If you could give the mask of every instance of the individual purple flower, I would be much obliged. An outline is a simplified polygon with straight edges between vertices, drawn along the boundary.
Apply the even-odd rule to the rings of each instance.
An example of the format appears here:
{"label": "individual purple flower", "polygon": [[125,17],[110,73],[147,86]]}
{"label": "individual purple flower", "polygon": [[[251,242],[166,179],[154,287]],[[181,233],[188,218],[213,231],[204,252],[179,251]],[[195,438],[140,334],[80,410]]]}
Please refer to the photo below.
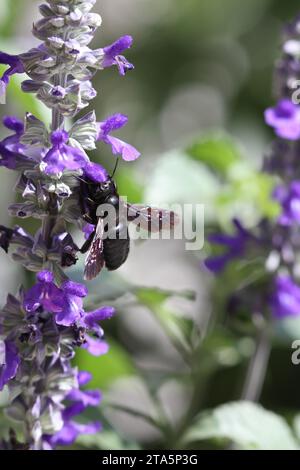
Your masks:
{"label": "individual purple flower", "polygon": [[121,140],[117,138],[110,135],[110,133],[119,129],[125,126],[128,121],[128,117],[122,114],[115,114],[107,118],[104,122],[98,123],[98,134],[97,139],[111,146],[113,154],[122,156],[123,160],[127,161],[131,161],[135,160],[140,157],[140,153],[137,149]]}
{"label": "individual purple flower", "polygon": [[291,316],[294,317],[300,315],[300,288],[293,280],[290,276],[286,275],[279,275],[275,280],[274,290],[271,299],[271,310],[272,314],[276,319],[280,319]]}
{"label": "individual purple flower", "polygon": [[103,47],[104,57],[102,63],[102,67],[105,68],[115,65],[117,66],[119,71],[120,75],[124,76],[128,70],[134,69],[134,66],[121,54],[132,46],[133,40],[131,36],[126,35],[120,38],[112,44],[104,48]]}
{"label": "individual purple flower", "polygon": [[84,285],[68,280],[63,283],[61,287],[62,295],[62,307],[61,311],[56,314],[56,323],[60,325],[66,326],[70,326],[80,320],[84,313],[83,306],[83,298],[87,296],[88,292],[87,288]]}
{"label": "individual purple flower", "polygon": [[54,284],[54,275],[50,272],[45,270],[37,273],[37,283],[30,289],[29,289],[25,295],[24,302],[24,307],[27,312],[31,313],[37,311],[41,307],[47,311],[54,313],[60,313],[64,307],[64,298],[62,290]]}
{"label": "individual purple flower", "polygon": [[17,346],[12,342],[8,340],[4,341],[0,341],[0,391],[2,391],[4,386],[12,379],[15,377],[20,363],[20,359],[18,353]]}
{"label": "individual purple flower", "polygon": [[82,347],[88,351],[92,355],[98,357],[107,353],[109,349],[108,344],[103,339],[104,333],[102,328],[99,323],[103,321],[111,318],[115,313],[114,307],[104,306],[96,310],[89,312],[85,312],[84,316],[82,317],[81,324],[87,331],[93,334],[93,336],[86,334],[85,338],[85,342]]}
{"label": "individual purple flower", "polygon": [[105,340],[98,338],[94,338],[91,336],[87,334],[85,337],[85,343],[81,346],[85,349],[92,355],[96,357],[98,357],[106,354],[109,350],[109,346]]}
{"label": "individual purple flower", "polygon": [[7,86],[9,83],[11,76],[18,73],[19,74],[24,73],[24,66],[18,55],[12,55],[2,52],[0,52],[0,64],[8,65],[9,67],[4,73],[0,79],[0,96],[3,96],[5,94]]}
{"label": "individual purple flower", "polygon": [[59,432],[52,436],[45,436],[45,440],[49,443],[52,449],[58,446],[68,446],[72,444],[76,441],[77,437],[84,434],[95,434],[101,431],[101,424],[98,422],[94,422],[83,424],[76,422],[72,420],[69,421],[65,418],[65,423],[63,427]]}
{"label": "individual purple flower", "polygon": [[208,241],[214,244],[220,245],[226,249],[224,253],[220,255],[211,256],[205,260],[205,266],[211,271],[215,273],[220,272],[225,269],[227,264],[231,261],[243,255],[246,249],[247,243],[252,236],[249,231],[244,228],[240,222],[236,219],[234,219],[233,224],[235,228],[235,233],[231,235],[227,234],[213,234],[208,237]]}
{"label": "individual purple flower", "polygon": [[268,108],[265,112],[265,120],[268,125],[274,128],[275,132],[277,136],[282,138],[294,141],[300,139],[300,107],[288,99],[281,99],[278,103],[274,108]]}
{"label": "individual purple flower", "polygon": [[89,161],[84,168],[84,176],[85,176],[90,180],[97,183],[101,183],[107,181],[109,177],[109,176],[105,168],[98,164],[96,163],[90,162]]}
{"label": "individual purple flower", "polygon": [[66,170],[76,170],[84,168],[87,163],[89,162],[86,156],[77,148],[72,147],[67,144],[69,137],[68,133],[63,130],[59,130],[52,132],[51,137],[52,147],[47,153],[43,159],[43,161],[46,165],[45,170],[45,174],[56,175]]}
{"label": "individual purple flower", "polygon": [[295,223],[300,223],[300,181],[293,181],[289,187],[282,186],[278,186],[273,193],[273,197],[280,203],[282,207],[282,211],[278,219],[279,224],[286,226],[289,226]]}
{"label": "individual purple flower", "polygon": [[15,137],[21,138],[19,137],[22,136],[24,132],[24,124],[23,120],[19,119],[18,117],[12,116],[5,116],[3,119],[3,124],[6,128],[11,130],[15,132]]}
{"label": "individual purple flower", "polygon": [[[44,439],[51,447],[71,445],[76,440],[79,435],[86,434],[93,434],[99,432],[101,429],[101,424],[98,422],[93,422],[85,424],[78,423],[73,419],[82,413],[87,408],[90,406],[98,406],[101,400],[101,393],[97,390],[88,390],[72,389],[65,398],[69,403],[68,405],[62,413],[64,424],[61,430],[53,436],[44,436]],[[92,377],[88,372],[79,372],[78,377],[78,383],[80,387],[88,383]]]}
{"label": "individual purple flower", "polygon": [[83,318],[83,324],[88,330],[92,331],[97,334],[100,338],[103,336],[103,331],[99,324],[99,322],[112,318],[115,313],[115,309],[113,307],[105,306],[96,310],[89,312],[86,313]]}
{"label": "individual purple flower", "polygon": [[24,306],[27,312],[34,312],[40,307],[44,308],[47,311],[55,314],[55,320],[57,324],[65,326],[71,326],[81,319],[84,313],[83,306],[83,299],[88,293],[87,289],[84,285],[68,280],[64,282],[60,288],[55,285],[54,281],[54,277],[52,273],[48,271],[42,271],[37,275],[38,283],[34,286],[26,293],[24,301]]}
{"label": "individual purple flower", "polygon": [[17,168],[18,163],[23,164],[27,162],[28,164],[31,160],[29,157],[25,155],[26,150],[26,146],[21,143],[20,139],[23,134],[24,130],[24,124],[21,120],[16,117],[12,116],[7,116],[2,120],[5,127],[15,132],[13,134],[7,137],[0,142],[0,165],[13,170]]}

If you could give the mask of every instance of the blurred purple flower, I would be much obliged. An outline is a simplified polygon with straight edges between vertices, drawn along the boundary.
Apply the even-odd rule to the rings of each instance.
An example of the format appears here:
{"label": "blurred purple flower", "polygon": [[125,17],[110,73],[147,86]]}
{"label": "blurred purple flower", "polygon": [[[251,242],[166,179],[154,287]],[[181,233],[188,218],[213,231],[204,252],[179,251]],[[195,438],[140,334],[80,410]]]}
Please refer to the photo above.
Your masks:
{"label": "blurred purple flower", "polygon": [[281,99],[278,103],[274,108],[268,108],[265,112],[265,120],[268,125],[274,128],[276,135],[282,138],[292,140],[298,140],[300,137],[300,107],[288,99]]}
{"label": "blurred purple flower", "polygon": [[273,294],[271,298],[271,308],[272,314],[275,318],[279,319],[284,318],[290,316],[296,316],[300,315],[300,288],[293,280],[290,276],[286,275],[279,275],[275,280],[274,290]]}
{"label": "blurred purple flower", "polygon": [[102,67],[105,68],[115,65],[117,66],[119,71],[120,75],[124,76],[128,70],[134,69],[134,66],[121,54],[132,46],[133,40],[131,36],[126,35],[120,38],[112,44],[104,48],[103,47],[104,54],[104,58],[102,63]]}
{"label": "blurred purple flower", "polygon": [[293,181],[289,187],[279,186],[275,189],[273,193],[273,197],[281,204],[282,208],[282,212],[278,218],[278,222],[282,225],[289,226],[295,223],[300,223],[300,181]]}
{"label": "blurred purple flower", "polygon": [[125,126],[128,121],[128,117],[122,114],[114,114],[106,119],[105,121],[98,123],[98,140],[102,141],[107,144],[111,146],[113,154],[122,156],[123,160],[127,161],[131,161],[135,160],[140,157],[140,153],[137,149],[121,140],[110,135],[110,133],[119,129]]}
{"label": "blurred purple flower", "polygon": [[69,137],[68,132],[61,130],[57,130],[52,133],[51,136],[52,147],[47,153],[43,159],[43,162],[46,163],[45,173],[52,175],[58,174],[66,170],[76,170],[84,168],[89,161],[85,155],[79,149],[72,147],[67,144]]}
{"label": "blurred purple flower", "polygon": [[99,338],[94,338],[86,334],[85,338],[85,342],[82,347],[87,350],[90,354],[96,357],[102,356],[102,355],[106,354],[109,350],[109,346],[106,341],[103,340]]}
{"label": "blurred purple flower", "polygon": [[227,264],[231,261],[243,255],[246,249],[247,242],[253,237],[251,233],[243,227],[241,223],[237,219],[233,219],[233,224],[235,228],[235,233],[231,235],[227,234],[213,234],[207,237],[209,242],[224,247],[226,250],[224,254],[212,256],[206,259],[204,265],[211,271],[215,273],[220,272],[225,269]]}
{"label": "blurred purple flower", "polygon": [[12,379],[15,377],[20,363],[20,359],[19,357],[17,348],[13,342],[8,340],[4,341],[0,341],[0,391],[2,391],[4,386]]}
{"label": "blurred purple flower", "polygon": [[24,130],[24,125],[22,121],[16,117],[12,116],[7,116],[3,118],[3,123],[5,127],[15,132],[13,134],[7,137],[0,142],[0,166],[3,166],[9,169],[16,169],[18,163],[22,164],[23,163],[30,162],[31,159],[25,155],[26,146],[21,143],[20,139],[23,134]]}
{"label": "blurred purple flower", "polygon": [[[52,447],[71,445],[79,435],[86,434],[95,434],[101,430],[101,424],[98,422],[93,422],[85,424],[78,423],[72,419],[81,414],[88,406],[98,406],[101,400],[101,393],[97,390],[91,390],[83,391],[79,389],[72,389],[65,398],[70,403],[61,414],[64,422],[63,428],[59,432],[52,436],[44,436],[44,440]],[[84,372],[79,372],[78,379],[79,386],[87,384],[92,378],[91,374]]]}
{"label": "blurred purple flower", "polygon": [[24,68],[23,64],[18,55],[11,55],[0,51],[0,64],[8,65],[9,67],[4,73],[0,79],[0,96],[4,95],[6,91],[6,88],[9,83],[11,76],[18,73],[19,74],[24,73]]}

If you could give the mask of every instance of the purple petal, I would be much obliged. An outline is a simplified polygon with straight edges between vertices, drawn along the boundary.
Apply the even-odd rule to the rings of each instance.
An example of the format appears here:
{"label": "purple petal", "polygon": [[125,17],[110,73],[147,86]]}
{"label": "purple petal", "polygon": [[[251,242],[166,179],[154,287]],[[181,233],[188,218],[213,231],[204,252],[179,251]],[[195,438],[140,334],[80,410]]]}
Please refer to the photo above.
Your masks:
{"label": "purple petal", "polygon": [[274,128],[275,133],[280,137],[291,140],[296,140],[300,138],[300,110],[299,106],[293,103],[287,99],[283,99],[273,108],[268,108],[265,112],[265,120],[268,125]]}
{"label": "purple petal", "polygon": [[74,304],[70,305],[66,304],[66,306],[57,313],[56,312],[55,320],[57,324],[62,326],[69,327],[75,324],[81,317],[82,306],[79,308],[74,306]]}
{"label": "purple petal", "polygon": [[13,342],[9,341],[1,341],[0,344],[0,391],[2,391],[5,384],[15,377],[20,363],[20,359],[19,357],[17,348]]}
{"label": "purple petal", "polygon": [[110,45],[103,48],[104,52],[107,58],[113,58],[118,55],[122,54],[123,52],[131,47],[133,43],[133,39],[130,35],[126,35],[121,37],[113,43]]}
{"label": "purple petal", "polygon": [[63,410],[62,415],[63,419],[65,422],[69,421],[74,417],[80,415],[86,408],[83,404],[83,403],[79,401],[74,403],[73,403],[69,406],[68,406]]}
{"label": "purple petal", "polygon": [[58,148],[54,147],[48,151],[43,160],[47,165],[45,172],[47,174],[54,175],[62,172],[66,170],[76,170],[84,168],[87,162],[86,158],[79,149],[76,149],[65,145]]}
{"label": "purple petal", "polygon": [[89,179],[92,181],[102,183],[100,182],[104,182],[108,180],[109,176],[107,172],[101,165],[94,163],[88,163],[84,168],[84,175]]}
{"label": "purple petal", "polygon": [[219,273],[224,270],[227,264],[233,259],[234,259],[234,256],[230,256],[230,254],[225,254],[223,255],[210,257],[205,260],[204,263],[207,269],[216,274]]}
{"label": "purple petal", "polygon": [[38,282],[30,289],[26,292],[24,299],[24,306],[25,310],[29,312],[33,312],[37,310],[41,306],[47,311],[53,313],[63,312],[66,302],[62,290],[56,286],[53,282],[53,274],[48,271],[41,271],[37,276]]}
{"label": "purple petal", "polygon": [[18,118],[14,116],[5,116],[3,119],[3,123],[5,127],[15,132],[16,134],[21,135],[23,134],[24,130],[24,125],[23,121]]}
{"label": "purple petal", "polygon": [[51,142],[53,145],[54,146],[59,146],[68,142],[69,138],[69,136],[67,132],[63,130],[58,130],[51,133]]}
{"label": "purple petal", "polygon": [[37,280],[41,282],[50,283],[52,283],[54,280],[54,276],[52,272],[45,270],[40,272],[37,275]]}
{"label": "purple petal", "polygon": [[115,309],[112,307],[106,307],[106,306],[91,312],[87,313],[84,318],[84,321],[87,327],[92,328],[96,324],[101,321],[112,318],[112,317],[115,313]]}
{"label": "purple petal", "polygon": [[128,117],[125,115],[118,113],[109,117],[103,122],[98,123],[98,139],[100,139],[102,135],[106,136],[113,131],[117,130],[125,126],[128,122]]}
{"label": "purple petal", "polygon": [[87,287],[82,284],[74,282],[70,280],[66,281],[62,284],[62,289],[69,294],[82,298],[86,297],[88,293],[88,291]]}
{"label": "purple petal", "polygon": [[105,354],[108,352],[109,348],[108,344],[104,341],[99,339],[95,339],[91,337],[88,335],[86,335],[86,343],[82,346],[85,350],[86,348],[90,354],[97,357]]}
{"label": "purple petal", "polygon": [[31,289],[29,289],[25,295],[24,302],[24,307],[27,312],[33,312],[37,310],[41,305],[42,298],[43,292],[43,285],[40,283],[35,284]]}
{"label": "purple petal", "polygon": [[274,317],[278,319],[291,316],[300,316],[300,287],[294,283],[291,277],[282,275],[278,276],[275,282],[274,293],[272,297],[271,302],[272,313]]}
{"label": "purple petal", "polygon": [[81,424],[71,421],[67,422],[61,430],[53,436],[48,437],[49,443],[54,446],[67,446],[73,444],[79,435],[84,434],[95,434],[101,430],[101,423],[97,422],[86,424]]}
{"label": "purple petal", "polygon": [[108,46],[103,49],[104,53],[104,58],[102,62],[102,67],[105,68],[115,65],[117,66],[120,74],[124,76],[128,70],[134,69],[134,66],[122,55],[121,55],[124,51],[132,46],[133,40],[131,36],[123,36],[115,42],[109,46]]}
{"label": "purple petal", "polygon": [[107,136],[106,138],[107,142],[111,145],[113,153],[113,154],[117,155],[117,154],[121,155],[124,161],[133,161],[140,157],[141,155],[139,151],[134,147],[127,143],[126,143],[119,139],[112,136]]}
{"label": "purple petal", "polygon": [[83,386],[90,382],[92,379],[92,374],[90,372],[86,371],[79,371],[78,374],[78,382],[79,386]]}
{"label": "purple petal", "polygon": [[98,406],[100,402],[101,398],[101,393],[97,390],[87,390],[83,391],[78,389],[74,389],[67,395],[66,399],[75,402],[82,403],[83,407],[86,408],[89,406]]}
{"label": "purple petal", "polygon": [[0,91],[0,95],[1,95],[5,94],[6,88],[9,82],[12,75],[19,73],[24,73],[24,67],[21,61],[18,56],[14,55],[10,55],[2,52],[0,52],[0,64],[8,65],[10,66],[8,70],[6,70],[0,80],[1,82]]}

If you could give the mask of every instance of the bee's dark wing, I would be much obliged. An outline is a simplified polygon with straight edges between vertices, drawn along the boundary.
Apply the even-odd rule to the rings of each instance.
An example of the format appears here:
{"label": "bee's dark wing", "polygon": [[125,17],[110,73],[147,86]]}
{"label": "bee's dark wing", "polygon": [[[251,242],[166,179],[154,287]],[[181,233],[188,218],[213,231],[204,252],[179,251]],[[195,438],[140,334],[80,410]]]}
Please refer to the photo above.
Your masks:
{"label": "bee's dark wing", "polygon": [[125,203],[124,204],[127,210],[127,220],[136,224],[143,229],[153,233],[162,231],[163,230],[170,230],[179,223],[179,217],[172,211],[156,208],[150,206],[136,205],[132,205]]}
{"label": "bee's dark wing", "polygon": [[99,218],[95,233],[95,235],[85,262],[85,266],[84,277],[87,280],[91,280],[95,278],[101,271],[105,263],[103,253],[103,240],[104,228],[103,219]]}

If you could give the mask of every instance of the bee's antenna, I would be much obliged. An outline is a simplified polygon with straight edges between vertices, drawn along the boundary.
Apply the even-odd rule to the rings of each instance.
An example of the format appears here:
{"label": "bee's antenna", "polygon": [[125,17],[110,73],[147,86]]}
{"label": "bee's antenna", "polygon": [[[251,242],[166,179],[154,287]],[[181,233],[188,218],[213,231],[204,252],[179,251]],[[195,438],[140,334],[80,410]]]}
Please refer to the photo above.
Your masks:
{"label": "bee's antenna", "polygon": [[111,179],[113,179],[115,174],[118,167],[119,161],[119,157],[117,157],[116,163],[112,174]]}

